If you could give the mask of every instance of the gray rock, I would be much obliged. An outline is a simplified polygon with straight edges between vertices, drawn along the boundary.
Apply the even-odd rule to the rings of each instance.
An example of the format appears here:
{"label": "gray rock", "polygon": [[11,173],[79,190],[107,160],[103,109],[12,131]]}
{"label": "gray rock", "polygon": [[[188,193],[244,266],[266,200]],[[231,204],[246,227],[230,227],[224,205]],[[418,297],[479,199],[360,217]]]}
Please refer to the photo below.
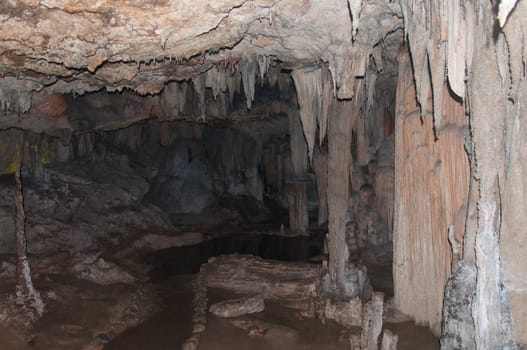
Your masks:
{"label": "gray rock", "polygon": [[254,296],[244,297],[236,299],[219,302],[212,305],[209,310],[210,312],[219,317],[226,318],[232,318],[254,313],[262,312],[264,310],[265,306],[263,298],[261,295]]}
{"label": "gray rock", "polygon": [[443,320],[441,341],[441,349],[476,349],[474,321],[472,315],[472,310],[476,286],[476,268],[462,261],[457,266],[456,270],[449,279],[446,285],[443,312]]}

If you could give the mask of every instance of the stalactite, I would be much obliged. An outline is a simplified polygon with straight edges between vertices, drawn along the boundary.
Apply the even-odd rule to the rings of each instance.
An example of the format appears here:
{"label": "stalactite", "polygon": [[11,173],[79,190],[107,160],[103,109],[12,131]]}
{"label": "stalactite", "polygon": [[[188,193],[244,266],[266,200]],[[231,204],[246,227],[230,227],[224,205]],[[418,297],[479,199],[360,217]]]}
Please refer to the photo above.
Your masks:
{"label": "stalactite", "polygon": [[357,118],[354,128],[356,132],[357,141],[357,154],[356,163],[362,166],[366,166],[369,162],[370,158],[370,154],[368,124],[368,120],[365,115],[362,115]]}
{"label": "stalactite", "polygon": [[[353,89],[355,77],[353,75],[352,69],[354,53],[351,45],[344,45],[340,47],[332,54],[328,52],[323,58],[328,65],[328,68],[331,73],[333,84],[333,91],[335,96],[339,99],[351,99],[354,93]],[[350,43],[352,40],[350,32]]]}
{"label": "stalactite", "polygon": [[331,80],[331,74],[329,70],[322,68],[322,87],[321,106],[320,111],[318,114],[317,119],[319,130],[319,145],[323,144],[327,134],[327,128],[328,120],[331,108],[334,101],[333,84]]}
{"label": "stalactite", "polygon": [[319,107],[321,91],[321,72],[320,68],[308,68],[306,69],[296,70],[292,72],[292,76],[295,83],[297,94],[298,103],[300,108],[300,116],[302,121],[302,125],[308,146],[309,158],[312,159],[313,148],[315,143],[317,120],[317,115],[319,112]]}
{"label": "stalactite", "polygon": [[211,88],[213,92],[214,99],[216,99],[219,94],[225,92],[227,89],[227,71],[219,70],[214,66],[206,72],[205,85],[206,88]]}
{"label": "stalactite", "polygon": [[[370,123],[372,122],[365,113],[361,113],[354,121],[354,128],[356,132],[357,140],[357,152],[356,163],[362,166],[366,166],[369,163],[371,154],[370,149],[370,137],[371,131]],[[362,108],[365,100],[363,95],[365,88],[365,79],[357,79],[355,82],[355,86],[353,104],[355,110],[358,111]]]}
{"label": "stalactite", "polygon": [[371,70],[369,70],[366,75],[365,81],[367,93],[367,99],[366,97],[367,105],[367,112],[369,112],[373,106],[375,101],[374,97],[376,85],[377,75],[377,73]]}
{"label": "stalactite", "polygon": [[441,129],[443,117],[443,87],[445,79],[445,45],[438,46],[434,44],[435,40],[428,42],[428,48],[427,48],[429,60],[428,64],[430,68],[432,90],[433,104],[432,106],[433,110],[434,128],[436,137],[437,137]]}
{"label": "stalactite", "polygon": [[362,8],[362,0],[348,0],[348,3],[352,18],[352,36],[354,37],[357,33],[359,27],[359,23],[360,15]]}
{"label": "stalactite", "polygon": [[307,231],[309,223],[308,218],[307,195],[307,185],[306,178],[308,169],[307,150],[306,144],[302,129],[300,118],[296,110],[290,110],[289,115],[290,143],[291,150],[292,170],[291,176],[287,181],[287,192],[289,215],[290,228],[293,233],[303,233]]}
{"label": "stalactite", "polygon": [[200,114],[202,121],[205,121],[206,111],[205,95],[206,85],[206,76],[205,74],[201,74],[192,79],[194,89],[197,94],[198,94],[199,98],[199,102]]}
{"label": "stalactite", "polygon": [[500,26],[504,27],[508,17],[510,13],[514,8],[515,7],[518,0],[501,0],[499,6],[498,18]]}
{"label": "stalactite", "polygon": [[247,107],[250,110],[252,106],[252,103],[254,100],[255,91],[256,75],[258,64],[254,59],[249,58],[245,58],[241,63],[241,70],[244,92],[246,97],[246,101]]}
{"label": "stalactite", "polygon": [[27,89],[37,89],[30,82],[20,81],[13,77],[6,77],[1,79],[0,80],[0,107],[3,114],[8,112],[19,113],[25,113],[30,110],[32,101],[31,94]]}
{"label": "stalactite", "polygon": [[447,0],[448,18],[448,29],[447,52],[447,66],[449,86],[456,95],[461,98],[465,98],[465,76],[466,66],[465,62],[466,52],[466,26],[464,12],[465,11],[459,1],[451,0]]}
{"label": "stalactite", "polygon": [[427,14],[426,5],[424,2],[415,3],[407,0],[401,3],[405,17],[405,31],[408,38],[410,52],[413,65],[413,69],[415,82],[415,88],[417,92],[416,98],[421,107],[421,111],[426,112],[428,100],[428,95],[431,88],[431,80],[428,65],[428,56],[426,52],[426,47],[430,34],[428,29],[430,25],[426,18]]}
{"label": "stalactite", "polygon": [[289,118],[289,123],[290,143],[292,163],[292,175],[296,177],[297,176],[306,176],[308,168],[307,151],[307,147],[305,139],[303,134],[301,121],[297,111],[292,110],[288,112]]}
{"label": "stalactite", "polygon": [[185,106],[187,99],[187,94],[186,83],[178,82],[172,82],[167,84],[161,94],[160,101],[161,108],[165,117],[169,119],[174,119],[181,115],[184,111]]}
{"label": "stalactite", "polygon": [[316,146],[314,151],[313,162],[313,168],[316,176],[318,193],[319,197],[318,222],[319,226],[320,226],[327,222],[328,216],[327,190],[328,174],[328,161],[327,146],[324,147],[320,146]]}
{"label": "stalactite", "polygon": [[230,105],[232,106],[234,101],[234,97],[235,93],[239,93],[241,88],[241,77],[239,72],[235,70],[235,72],[230,74],[226,76],[226,85],[228,90],[229,98]]}
{"label": "stalactite", "polygon": [[269,86],[271,88],[275,87],[278,83],[279,78],[280,74],[280,67],[276,66],[271,66],[269,69],[267,74]]}
{"label": "stalactite", "polygon": [[281,73],[278,76],[278,85],[279,89],[281,92],[285,92],[288,91],[291,81],[291,77],[289,74]]}
{"label": "stalactite", "polygon": [[351,73],[354,78],[364,78],[372,50],[372,47],[359,45],[358,44],[354,46],[352,60]]}
{"label": "stalactite", "polygon": [[267,74],[268,74],[271,61],[269,56],[265,55],[262,55],[258,56],[258,65],[261,85],[263,86],[265,80],[264,79]]}

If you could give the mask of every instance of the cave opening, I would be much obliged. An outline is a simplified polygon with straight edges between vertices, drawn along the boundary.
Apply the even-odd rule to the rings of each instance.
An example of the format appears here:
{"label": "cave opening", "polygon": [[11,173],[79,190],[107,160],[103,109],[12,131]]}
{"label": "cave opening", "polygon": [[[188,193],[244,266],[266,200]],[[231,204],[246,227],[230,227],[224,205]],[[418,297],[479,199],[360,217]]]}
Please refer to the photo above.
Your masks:
{"label": "cave opening", "polygon": [[[27,223],[28,250],[36,274],[70,274],[92,283],[109,286],[122,283],[136,284],[139,279],[151,280],[159,297],[145,303],[143,324],[135,325],[129,320],[122,338],[101,332],[96,339],[109,349],[130,348],[130,342],[144,343],[132,330],[145,328],[145,340],[153,333],[163,339],[158,330],[182,321],[170,314],[188,302],[189,294],[174,292],[190,281],[211,258],[231,254],[240,254],[280,261],[303,262],[315,267],[328,258],[328,155],[330,146],[340,153],[348,153],[349,194],[343,214],[345,239],[349,263],[359,269],[349,278],[353,295],[369,288],[385,293],[387,299],[393,297],[392,264],[392,243],[394,192],[395,71],[382,74],[367,93],[375,103],[366,99],[352,108],[355,118],[330,94],[332,81],[325,65],[313,66],[296,76],[276,62],[266,74],[254,78],[254,99],[247,97],[243,79],[231,91],[225,86],[223,90],[210,82],[200,89],[197,81],[170,81],[158,97],[141,97],[126,91],[118,93],[96,92],[80,96],[49,96],[56,109],[65,108],[75,132],[58,128],[41,133],[14,128],[2,131],[4,161],[2,217],[6,225],[0,247],[5,258],[5,274],[14,273],[12,221],[13,180],[9,172],[21,165]],[[341,125],[332,126],[317,113],[341,113],[349,116],[346,152],[338,145],[329,146],[329,133],[339,133]],[[408,324],[401,332],[422,333],[423,343],[434,343],[433,336]],[[309,91],[313,73],[324,77],[318,91]],[[51,315],[38,325],[44,329],[54,322]],[[169,305],[160,311],[153,306],[155,299]],[[310,126],[305,114],[311,109],[316,122]],[[337,197],[343,189],[341,184],[336,184]],[[192,309],[184,314],[192,320]],[[338,329],[329,327],[327,336]],[[152,322],[161,322],[167,326],[155,326]],[[370,72],[375,75],[378,71],[372,66]],[[41,347],[49,342],[39,339]]]}

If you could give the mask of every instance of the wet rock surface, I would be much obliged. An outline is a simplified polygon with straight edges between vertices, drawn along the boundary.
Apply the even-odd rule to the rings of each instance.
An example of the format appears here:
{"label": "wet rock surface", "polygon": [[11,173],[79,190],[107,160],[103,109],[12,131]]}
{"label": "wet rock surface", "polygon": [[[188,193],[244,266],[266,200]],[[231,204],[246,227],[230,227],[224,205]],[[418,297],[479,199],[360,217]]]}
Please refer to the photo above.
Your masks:
{"label": "wet rock surface", "polygon": [[227,318],[233,318],[249,314],[261,312],[264,310],[265,306],[264,300],[262,296],[256,295],[258,296],[252,296],[222,301],[211,305],[208,311],[218,317]]}

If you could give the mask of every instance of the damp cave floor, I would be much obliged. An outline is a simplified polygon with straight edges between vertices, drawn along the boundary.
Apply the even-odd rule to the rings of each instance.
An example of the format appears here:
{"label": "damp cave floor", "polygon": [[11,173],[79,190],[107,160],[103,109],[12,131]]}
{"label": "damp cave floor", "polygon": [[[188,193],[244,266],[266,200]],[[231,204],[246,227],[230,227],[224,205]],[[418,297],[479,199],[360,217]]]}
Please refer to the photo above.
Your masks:
{"label": "damp cave floor", "polygon": [[[119,325],[114,316],[120,313],[123,308],[138,307],[130,304],[129,300],[138,286],[122,285],[103,286],[65,276],[43,276],[37,280],[37,287],[44,293],[53,292],[57,300],[50,302],[48,311],[30,331],[23,332],[17,328],[6,328],[0,331],[0,348],[8,350],[58,350],[75,349],[90,350],[94,349],[115,350],[148,350],[179,349],[191,332],[192,306],[193,293],[192,284],[196,275],[185,274],[152,280],[140,286],[147,298],[155,300],[140,301],[155,305],[153,313],[143,319],[137,315],[133,325],[119,334],[115,334],[128,325]],[[271,304],[257,318],[271,326],[263,336],[249,336],[246,332],[231,325],[229,321],[209,314],[207,318],[207,327],[201,338],[199,350],[210,350],[237,349],[241,350],[286,349],[290,350],[311,349],[329,350],[347,349],[350,331],[332,322],[323,325],[317,320],[305,319],[285,308]],[[425,328],[416,326],[410,322],[384,325],[388,329],[399,335],[399,350],[414,349],[432,350],[439,349],[438,340]],[[3,284],[0,289],[5,294],[13,285]],[[217,300],[220,296],[209,293],[209,301]]]}
{"label": "damp cave floor", "polygon": [[[150,350],[179,349],[192,332],[192,303],[194,296],[194,283],[199,266],[208,259],[210,254],[227,253],[225,246],[232,250],[247,249],[269,254],[260,249],[259,245],[273,245],[273,251],[282,255],[287,254],[292,260],[305,259],[311,246],[318,242],[300,242],[302,238],[282,239],[265,236],[250,244],[238,234],[218,241],[211,241],[192,247],[182,247],[157,253],[155,258],[140,262],[159,267],[150,273],[149,278],[132,284],[99,285],[67,275],[50,275],[42,274],[35,278],[35,284],[48,301],[48,310],[29,331],[18,327],[0,327],[0,350]],[[201,334],[199,350],[265,350],[269,349],[306,350],[326,350],[349,349],[349,335],[360,329],[346,329],[330,320],[323,325],[319,320],[300,317],[296,312],[273,303],[266,303],[266,310],[254,316],[266,324],[267,332],[258,336],[251,336],[245,331],[235,327],[228,320],[218,318],[208,313],[206,330]],[[439,350],[439,341],[427,328],[415,326],[412,322],[383,325],[399,336],[398,350]],[[375,290],[384,291],[387,297],[393,295],[393,284],[390,266],[368,266],[368,274]],[[14,289],[14,281],[0,279],[0,313],[2,309],[2,302]],[[230,297],[213,290],[208,290],[209,303]]]}

